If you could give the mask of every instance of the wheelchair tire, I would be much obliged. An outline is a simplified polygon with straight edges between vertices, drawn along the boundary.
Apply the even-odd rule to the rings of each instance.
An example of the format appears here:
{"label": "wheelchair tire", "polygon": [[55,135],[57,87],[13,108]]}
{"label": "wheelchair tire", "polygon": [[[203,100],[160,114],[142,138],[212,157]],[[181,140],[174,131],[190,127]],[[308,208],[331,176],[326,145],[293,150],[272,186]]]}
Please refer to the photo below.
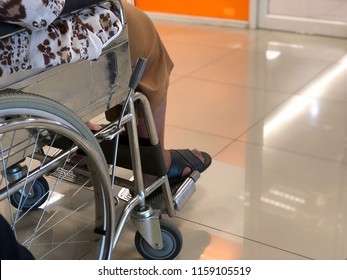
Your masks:
{"label": "wheelchair tire", "polygon": [[171,260],[175,258],[180,252],[182,248],[183,243],[183,239],[181,233],[176,226],[166,220],[160,219],[160,226],[164,245],[162,249],[158,249],[152,248],[142,236],[139,232],[136,232],[135,237],[135,244],[136,248],[140,255],[146,259],[151,260]]}
{"label": "wheelchair tire", "polygon": [[23,211],[33,211],[37,209],[47,200],[49,191],[49,185],[47,181],[44,177],[40,177],[35,180],[31,187],[31,189],[29,195],[25,195],[20,191],[17,192],[10,196],[10,201],[13,206],[18,209],[20,209]]}
{"label": "wheelchair tire", "polygon": [[[10,90],[0,91],[0,210],[2,214],[10,224],[15,233],[18,242],[30,250],[36,259],[109,259],[111,254],[115,228],[114,205],[110,178],[107,165],[100,147],[94,136],[85,124],[70,110],[58,102],[45,97],[33,94]],[[35,180],[39,180],[39,188],[42,192],[47,186],[41,179],[43,175],[47,180],[49,188],[44,209],[38,208],[42,200],[38,200],[29,208],[18,201],[17,192]],[[27,165],[28,171],[22,177],[12,182],[7,181],[7,170],[19,163]],[[71,181],[77,170],[83,170],[85,181]],[[55,146],[59,139],[68,139],[69,148]],[[74,162],[76,151],[80,151],[84,159],[83,163]],[[58,171],[58,175],[52,176]]]}

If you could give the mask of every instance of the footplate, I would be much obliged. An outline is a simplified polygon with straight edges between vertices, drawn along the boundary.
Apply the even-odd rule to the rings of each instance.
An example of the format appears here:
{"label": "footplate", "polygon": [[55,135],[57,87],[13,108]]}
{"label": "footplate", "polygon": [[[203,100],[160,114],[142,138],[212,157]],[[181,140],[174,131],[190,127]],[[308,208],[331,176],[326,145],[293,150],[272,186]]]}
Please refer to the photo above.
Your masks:
{"label": "footplate", "polygon": [[173,197],[175,208],[179,212],[195,192],[196,190],[196,182],[200,177],[200,173],[197,171],[193,171],[187,179],[182,183],[178,189],[174,194]]}
{"label": "footplate", "polygon": [[59,167],[51,173],[49,175],[58,179],[59,180],[63,180],[67,182],[86,187],[92,187],[93,185],[92,174],[89,176],[81,174],[73,170],[68,170],[61,167]]}
{"label": "footplate", "polygon": [[[180,211],[188,201],[195,192],[196,190],[196,181],[200,178],[200,174],[198,171],[194,171],[187,177],[183,183],[173,186],[171,186],[171,190],[174,204],[175,210]],[[154,209],[161,210],[162,213],[167,213],[165,200],[163,191],[160,193],[152,197],[146,199],[146,202]],[[130,201],[133,198],[129,190],[129,189],[122,187],[118,194],[118,198],[126,202]]]}

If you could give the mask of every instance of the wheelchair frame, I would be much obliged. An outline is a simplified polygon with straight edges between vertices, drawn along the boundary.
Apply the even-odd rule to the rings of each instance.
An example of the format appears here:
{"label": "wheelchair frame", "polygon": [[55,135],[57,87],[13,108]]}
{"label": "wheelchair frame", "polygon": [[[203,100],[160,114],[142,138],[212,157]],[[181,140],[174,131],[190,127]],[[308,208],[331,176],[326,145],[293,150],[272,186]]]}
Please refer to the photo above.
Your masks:
{"label": "wheelchair frame", "polygon": [[[121,34],[105,48],[97,61],[81,61],[71,64],[63,64],[52,68],[31,70],[15,73],[0,79],[0,170],[2,175],[0,194],[0,211],[10,223],[19,242],[33,251],[36,258],[88,258],[109,259],[129,218],[133,221],[136,227],[135,244],[138,251],[145,259],[172,259],[178,255],[182,246],[182,237],[180,232],[174,225],[162,219],[160,210],[152,208],[147,202],[148,196],[161,186],[168,216],[173,217],[185,204],[194,192],[199,173],[195,171],[179,187],[176,193],[172,194],[166,172],[161,170],[156,180],[148,186],[144,186],[143,173],[143,158],[137,132],[137,105],[142,110],[149,136],[150,148],[160,146],[150,106],[145,96],[135,90],[145,66],[145,60],[141,60],[132,72],[130,61],[126,18],[120,0],[99,0],[97,4],[105,5],[119,14],[123,27]],[[55,232],[65,231],[65,217],[60,217],[75,198],[70,198],[57,210],[54,202],[48,204],[60,184],[65,193],[70,193],[72,188],[66,188],[65,183],[75,185],[81,184],[76,193],[88,192],[94,213],[87,217],[80,215],[81,209],[89,206],[89,202],[71,211],[67,219],[72,224],[75,219],[91,219],[85,229],[71,230],[71,235],[63,240],[54,239]],[[115,172],[118,161],[119,138],[126,128],[128,137],[132,169],[134,181],[118,177]],[[120,118],[93,134],[84,123],[116,105],[124,105]],[[114,195],[116,186],[126,187],[133,194],[116,220],[116,211],[120,206],[119,200]],[[83,248],[82,253],[63,254],[55,253],[57,249],[66,248],[75,243],[79,244],[84,242],[89,244],[87,249]],[[112,149],[105,152],[112,153],[113,162],[106,163],[102,146],[105,141],[112,142]],[[156,148],[154,158],[162,161],[161,149]],[[28,206],[25,203],[35,196],[37,191],[41,195]],[[44,177],[55,178],[52,188]],[[57,224],[50,225],[57,215],[62,228]],[[82,237],[88,231],[88,238],[76,238],[82,231]],[[37,210],[43,202],[47,205],[41,210]],[[83,164],[74,162],[76,158],[83,160]],[[50,244],[41,245],[48,239]],[[85,180],[81,183],[80,177]]]}

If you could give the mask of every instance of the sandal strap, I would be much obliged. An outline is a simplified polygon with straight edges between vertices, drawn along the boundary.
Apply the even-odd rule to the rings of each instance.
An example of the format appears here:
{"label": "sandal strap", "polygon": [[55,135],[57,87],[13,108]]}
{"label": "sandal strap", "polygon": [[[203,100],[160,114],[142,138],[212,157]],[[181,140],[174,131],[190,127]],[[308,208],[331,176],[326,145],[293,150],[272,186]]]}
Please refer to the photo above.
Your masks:
{"label": "sandal strap", "polygon": [[181,149],[177,150],[169,150],[171,155],[171,163],[170,167],[168,171],[168,178],[169,180],[173,178],[181,178],[184,170],[187,166],[188,167],[192,170],[190,171],[196,170],[201,171],[205,169],[204,163],[190,150],[188,149]]}

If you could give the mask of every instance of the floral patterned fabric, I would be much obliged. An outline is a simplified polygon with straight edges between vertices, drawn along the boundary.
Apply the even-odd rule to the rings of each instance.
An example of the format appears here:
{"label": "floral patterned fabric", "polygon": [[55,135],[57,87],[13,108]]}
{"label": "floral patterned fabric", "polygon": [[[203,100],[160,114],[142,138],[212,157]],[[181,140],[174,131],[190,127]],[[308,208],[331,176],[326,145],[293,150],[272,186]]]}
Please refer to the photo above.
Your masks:
{"label": "floral patterned fabric", "polygon": [[47,28],[49,24],[53,22],[60,14],[63,9],[66,0],[0,0],[0,21],[5,22],[14,23],[22,26],[32,30],[36,29],[40,29]]}
{"label": "floral patterned fabric", "polygon": [[[44,68],[66,63],[72,63],[79,60],[93,60],[99,57],[103,48],[121,32],[122,26],[117,16],[105,8],[98,6],[84,9],[78,12],[65,16],[58,17],[64,5],[65,0],[10,0],[4,1],[0,0],[0,20],[13,23],[17,23],[27,28],[27,29],[0,40],[0,77],[5,76],[18,71],[36,68]],[[44,13],[46,17],[38,16],[34,19],[31,15],[33,10],[40,11],[44,9],[49,10]],[[31,3],[36,3],[30,9],[26,7]],[[37,4],[41,3],[41,9]]]}

